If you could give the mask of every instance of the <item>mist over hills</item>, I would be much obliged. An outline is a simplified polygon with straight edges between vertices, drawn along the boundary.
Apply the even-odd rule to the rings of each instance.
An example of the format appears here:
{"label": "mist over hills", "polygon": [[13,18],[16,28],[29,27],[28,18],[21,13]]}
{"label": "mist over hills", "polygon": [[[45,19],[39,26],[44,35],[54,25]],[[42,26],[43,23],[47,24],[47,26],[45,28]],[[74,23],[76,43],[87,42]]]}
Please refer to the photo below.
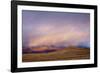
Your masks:
{"label": "mist over hills", "polygon": [[37,46],[27,47],[23,47],[23,51],[22,49],[23,54],[26,53],[46,53],[53,52],[59,50],[67,49],[70,48],[74,48],[74,49],[78,48],[83,49],[89,49],[89,47],[81,45],[75,46],[62,46],[48,45],[40,45],[42,46]]}

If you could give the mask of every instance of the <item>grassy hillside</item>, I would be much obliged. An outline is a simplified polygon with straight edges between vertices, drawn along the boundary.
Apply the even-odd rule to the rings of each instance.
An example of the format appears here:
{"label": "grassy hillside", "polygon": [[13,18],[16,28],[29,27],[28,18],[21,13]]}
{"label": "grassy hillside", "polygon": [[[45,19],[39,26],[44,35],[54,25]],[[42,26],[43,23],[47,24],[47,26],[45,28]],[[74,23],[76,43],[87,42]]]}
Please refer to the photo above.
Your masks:
{"label": "grassy hillside", "polygon": [[60,60],[72,60],[85,59],[89,59],[90,57],[90,49],[88,48],[89,49],[85,48],[80,48],[72,47],[68,47],[70,48],[65,48],[57,50],[53,52],[45,53],[33,53],[27,54],[23,54],[22,59],[23,62],[30,62],[43,61],[47,61]]}

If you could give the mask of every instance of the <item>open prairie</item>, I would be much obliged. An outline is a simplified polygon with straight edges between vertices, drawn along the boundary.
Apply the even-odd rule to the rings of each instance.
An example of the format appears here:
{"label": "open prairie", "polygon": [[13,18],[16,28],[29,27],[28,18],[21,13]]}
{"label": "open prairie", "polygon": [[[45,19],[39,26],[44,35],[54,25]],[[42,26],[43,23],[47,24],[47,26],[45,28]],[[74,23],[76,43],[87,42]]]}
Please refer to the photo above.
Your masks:
{"label": "open prairie", "polygon": [[22,62],[31,62],[46,61],[63,60],[72,60],[89,59],[90,57],[90,45],[91,47],[90,40],[90,13],[71,12],[63,11],[48,11],[42,10],[44,11],[32,10],[22,10]]}
{"label": "open prairie", "polygon": [[90,49],[88,48],[79,48],[73,47],[69,47],[67,48],[59,49],[51,52],[47,52],[37,53],[23,53],[22,58],[22,62],[33,62],[44,61],[48,61],[61,60],[76,60],[85,59],[89,59],[90,57]]}

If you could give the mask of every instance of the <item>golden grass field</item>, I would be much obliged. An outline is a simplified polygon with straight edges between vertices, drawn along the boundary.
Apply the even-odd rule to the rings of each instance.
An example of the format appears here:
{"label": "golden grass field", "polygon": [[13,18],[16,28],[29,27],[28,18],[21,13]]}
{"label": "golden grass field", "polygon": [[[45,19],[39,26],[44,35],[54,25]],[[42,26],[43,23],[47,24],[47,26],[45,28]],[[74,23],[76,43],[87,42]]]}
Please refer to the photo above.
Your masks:
{"label": "golden grass field", "polygon": [[72,48],[74,47],[70,48],[72,47],[68,48],[60,49],[58,50],[53,52],[47,53],[38,53],[32,54],[34,53],[27,54],[23,54],[22,57],[22,62],[33,62],[44,61],[48,61],[61,60],[76,60],[85,59],[89,59],[90,57],[90,49],[88,48],[89,49],[85,48]]}

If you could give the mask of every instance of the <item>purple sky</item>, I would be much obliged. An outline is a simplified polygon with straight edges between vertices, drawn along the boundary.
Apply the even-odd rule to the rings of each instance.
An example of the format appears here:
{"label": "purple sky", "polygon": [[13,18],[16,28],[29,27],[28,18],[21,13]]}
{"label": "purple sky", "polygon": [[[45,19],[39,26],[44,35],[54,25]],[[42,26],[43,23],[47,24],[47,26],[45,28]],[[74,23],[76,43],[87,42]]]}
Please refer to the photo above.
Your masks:
{"label": "purple sky", "polygon": [[39,11],[27,10],[23,10],[22,13],[22,19],[23,35],[22,33],[23,44],[24,48],[26,46],[32,47],[32,46],[49,45],[54,45],[71,46],[76,46],[80,45],[81,46],[90,47],[90,14],[86,13],[79,13],[57,12]]}

